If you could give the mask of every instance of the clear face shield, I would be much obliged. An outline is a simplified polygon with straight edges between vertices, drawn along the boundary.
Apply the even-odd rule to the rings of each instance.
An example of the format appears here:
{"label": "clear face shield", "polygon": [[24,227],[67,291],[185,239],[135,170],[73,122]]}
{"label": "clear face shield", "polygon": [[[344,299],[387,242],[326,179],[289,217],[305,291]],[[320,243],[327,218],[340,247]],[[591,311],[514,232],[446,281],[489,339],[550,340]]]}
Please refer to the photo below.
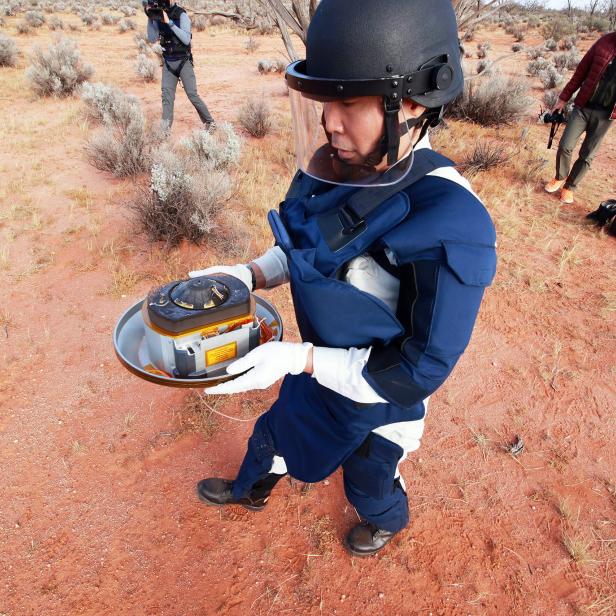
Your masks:
{"label": "clear face shield", "polygon": [[408,127],[403,104],[398,114],[399,144],[396,163],[388,164],[387,146],[385,142],[385,114],[382,96],[365,96],[343,99],[316,96],[290,89],[289,93],[293,118],[297,164],[300,169],[316,179],[335,184],[353,186],[385,186],[395,184],[404,178],[411,169],[413,158],[412,130]]}

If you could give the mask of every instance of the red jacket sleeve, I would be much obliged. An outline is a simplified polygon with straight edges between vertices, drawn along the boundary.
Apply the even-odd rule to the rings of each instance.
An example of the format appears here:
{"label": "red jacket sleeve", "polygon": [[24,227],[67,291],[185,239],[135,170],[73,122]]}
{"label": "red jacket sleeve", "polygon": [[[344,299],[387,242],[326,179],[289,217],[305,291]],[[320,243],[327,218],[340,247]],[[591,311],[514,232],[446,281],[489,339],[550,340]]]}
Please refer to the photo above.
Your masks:
{"label": "red jacket sleeve", "polygon": [[591,47],[585,55],[577,67],[571,79],[563,89],[559,97],[561,100],[568,101],[572,96],[580,87],[588,75],[589,70],[591,66],[597,45],[599,41],[596,41]]}

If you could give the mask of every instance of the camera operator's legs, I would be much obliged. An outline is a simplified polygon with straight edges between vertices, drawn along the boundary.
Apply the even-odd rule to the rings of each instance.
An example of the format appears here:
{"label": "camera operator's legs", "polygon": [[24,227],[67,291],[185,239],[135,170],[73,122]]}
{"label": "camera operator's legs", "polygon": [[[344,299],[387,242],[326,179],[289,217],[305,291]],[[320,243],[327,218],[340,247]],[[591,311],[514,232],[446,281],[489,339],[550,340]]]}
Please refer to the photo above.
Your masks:
{"label": "camera operator's legs", "polygon": [[[178,78],[171,72],[167,66],[167,62],[163,62],[162,73],[162,115],[161,128],[164,130],[170,130],[173,120],[173,116],[175,96],[178,82]],[[179,62],[170,62],[171,68],[175,70],[173,64],[177,64],[179,67]]]}
{"label": "camera operator's legs", "polygon": [[575,190],[584,176],[588,171],[598,149],[611,124],[609,111],[585,109],[583,111],[587,117],[586,135],[580,149],[578,157],[566,179],[565,189]]}
{"label": "camera operator's legs", "polygon": [[214,120],[209,111],[205,103],[198,94],[197,89],[196,77],[194,71],[193,62],[187,61],[184,65],[181,72],[180,77],[187,96],[195,108],[203,124],[207,126],[214,123]]}

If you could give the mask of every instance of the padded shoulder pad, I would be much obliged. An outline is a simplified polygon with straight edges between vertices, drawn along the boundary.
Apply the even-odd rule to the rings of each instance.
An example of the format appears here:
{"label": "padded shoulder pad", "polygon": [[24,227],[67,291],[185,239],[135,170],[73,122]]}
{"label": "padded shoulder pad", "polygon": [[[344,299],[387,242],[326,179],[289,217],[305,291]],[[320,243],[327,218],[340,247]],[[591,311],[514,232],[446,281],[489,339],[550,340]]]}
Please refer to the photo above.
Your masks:
{"label": "padded shoulder pad", "polygon": [[494,251],[496,236],[494,226],[489,214],[479,199],[467,189],[448,179],[431,176],[426,176],[407,191],[411,208],[408,217],[384,238],[385,243],[395,256],[397,263],[401,265],[423,258],[433,258],[437,255],[443,256],[444,241],[472,246],[484,246]]}
{"label": "padded shoulder pad", "polygon": [[485,287],[490,285],[495,275],[496,269],[496,250],[494,246],[453,241],[442,241],[445,252],[447,264],[461,282],[466,285],[471,286]]}

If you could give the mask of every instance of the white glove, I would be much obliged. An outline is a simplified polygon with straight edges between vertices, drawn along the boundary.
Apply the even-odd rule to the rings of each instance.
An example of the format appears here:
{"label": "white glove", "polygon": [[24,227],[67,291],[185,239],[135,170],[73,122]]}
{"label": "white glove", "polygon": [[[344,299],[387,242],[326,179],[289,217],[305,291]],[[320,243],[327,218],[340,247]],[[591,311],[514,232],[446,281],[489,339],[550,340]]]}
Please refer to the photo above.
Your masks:
{"label": "white glove", "polygon": [[239,279],[248,287],[249,291],[253,291],[252,276],[250,269],[245,265],[241,264],[237,264],[232,266],[213,266],[202,270],[190,271],[188,277],[193,278],[218,273],[227,274],[235,277]]}
{"label": "white glove", "polygon": [[255,389],[266,389],[287,374],[299,374],[303,372],[306,366],[309,352],[312,347],[312,343],[294,343],[273,341],[266,343],[252,350],[246,355],[230,364],[226,370],[228,374],[239,374],[249,369],[247,373],[234,379],[204,390],[208,394],[227,394],[243,392]]}

